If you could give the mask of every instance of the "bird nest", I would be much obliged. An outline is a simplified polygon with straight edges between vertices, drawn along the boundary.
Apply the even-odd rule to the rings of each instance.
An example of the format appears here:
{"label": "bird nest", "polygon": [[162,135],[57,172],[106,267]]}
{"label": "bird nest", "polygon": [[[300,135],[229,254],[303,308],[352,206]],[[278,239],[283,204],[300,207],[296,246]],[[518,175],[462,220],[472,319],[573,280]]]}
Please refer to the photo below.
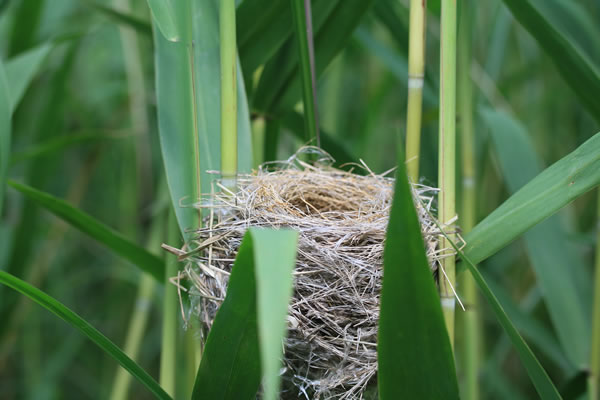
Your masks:
{"label": "bird nest", "polygon": [[[204,228],[197,230],[195,240],[186,245],[187,249],[197,249],[188,253],[184,276],[192,282],[190,293],[194,312],[199,318],[205,330],[209,330],[218,309],[225,297],[230,272],[244,233],[249,227],[292,228],[299,233],[297,260],[294,272],[294,292],[289,308],[287,337],[285,341],[282,398],[323,398],[348,399],[363,398],[366,388],[374,383],[377,369],[377,337],[380,293],[382,284],[384,240],[392,202],[394,179],[384,174],[376,175],[364,165],[351,165],[345,170],[334,168],[332,158],[320,150],[308,148],[301,153],[312,153],[313,162],[306,162],[297,154],[286,161],[264,165],[255,173],[237,176],[236,192],[232,193],[218,181],[214,182],[215,190],[196,205],[205,212]],[[437,275],[442,251],[439,247],[440,232],[431,215],[437,190],[418,184],[411,185],[432,274]]]}

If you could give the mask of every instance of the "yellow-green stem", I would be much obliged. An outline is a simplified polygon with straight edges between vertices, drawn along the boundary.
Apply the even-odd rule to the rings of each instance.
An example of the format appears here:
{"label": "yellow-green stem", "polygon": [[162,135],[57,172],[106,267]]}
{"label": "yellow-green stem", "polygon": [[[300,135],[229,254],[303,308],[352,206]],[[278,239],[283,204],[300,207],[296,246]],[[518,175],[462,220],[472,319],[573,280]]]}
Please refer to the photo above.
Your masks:
{"label": "yellow-green stem", "polygon": [[[456,216],[455,205],[455,147],[456,91],[456,0],[441,0],[441,41],[440,98],[439,151],[439,170],[438,175],[440,191],[439,196],[439,220],[448,232],[454,232],[454,224],[449,222]],[[442,305],[450,342],[454,346],[454,318],[455,300],[453,288],[455,284],[455,258],[452,254],[444,258],[441,263],[440,286]],[[450,244],[445,238],[442,242],[442,249],[448,249],[449,254],[452,249]],[[449,235],[451,241],[455,235]]]}
{"label": "yellow-green stem", "polygon": [[[457,73],[458,85],[458,124],[462,150],[462,187],[461,222],[462,231],[467,234],[476,224],[475,209],[476,198],[475,191],[475,169],[473,103],[473,88],[470,76],[471,56],[471,28],[472,8],[475,2],[464,0],[461,9],[461,22],[458,37],[458,69]],[[481,333],[478,294],[475,282],[471,274],[465,270],[461,277],[460,284],[462,300],[466,305],[466,311],[463,315],[462,321],[461,356],[462,372],[464,377],[463,396],[465,400],[479,400],[479,389],[478,372],[480,367]]]}
{"label": "yellow-green stem", "polygon": [[422,109],[422,98],[424,77],[425,49],[426,0],[411,0],[410,9],[409,55],[408,64],[408,94],[406,136],[406,164],[409,177],[413,182],[418,182],[419,174],[419,162],[421,129]]}
{"label": "yellow-green stem", "polygon": [[592,330],[592,342],[590,360],[590,371],[588,380],[589,386],[589,396],[590,400],[600,400],[600,189],[598,195],[597,222],[597,236],[595,260],[595,272],[594,295],[593,312],[592,321],[593,325]]}
{"label": "yellow-green stem", "polygon": [[237,103],[236,80],[236,33],[235,10],[235,0],[222,0],[220,3],[219,13],[220,25],[220,51],[221,73],[221,169],[223,180],[225,186],[231,188],[235,188],[235,179],[237,172]]}

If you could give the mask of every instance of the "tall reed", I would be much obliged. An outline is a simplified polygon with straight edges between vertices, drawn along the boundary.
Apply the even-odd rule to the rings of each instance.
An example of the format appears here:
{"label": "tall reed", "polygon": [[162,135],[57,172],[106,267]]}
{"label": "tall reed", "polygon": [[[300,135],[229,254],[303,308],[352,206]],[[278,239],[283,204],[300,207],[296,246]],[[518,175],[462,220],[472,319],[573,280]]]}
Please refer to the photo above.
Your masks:
{"label": "tall reed", "polygon": [[[439,169],[438,176],[440,192],[439,197],[439,220],[450,233],[454,230],[453,220],[456,216],[455,205],[455,152],[456,140],[455,136],[456,114],[456,45],[457,41],[456,32],[456,21],[457,17],[456,0],[441,0],[441,34],[440,95],[439,138]],[[454,319],[455,299],[454,295],[455,277],[455,256],[448,256],[443,259],[441,264],[440,285],[442,305],[450,342],[454,344]],[[451,245],[445,238],[442,242],[442,249],[451,249]],[[448,235],[452,241],[454,235]]]}
{"label": "tall reed", "polygon": [[234,187],[237,170],[237,91],[236,84],[237,74],[236,29],[235,0],[221,0],[219,8],[220,36],[221,87],[221,173],[226,187]]}
{"label": "tall reed", "polygon": [[[460,218],[460,225],[464,233],[468,233],[474,226],[476,222],[475,161],[473,101],[473,91],[472,82],[470,78],[473,6],[473,1],[463,0],[460,15],[460,25],[458,35],[458,68],[457,72],[458,88],[457,99],[458,123],[462,153],[461,157],[462,171],[462,198]],[[466,271],[461,275],[460,284],[462,299],[466,306],[466,311],[462,316],[461,360],[464,383],[463,395],[466,400],[477,400],[479,396],[479,390],[478,373],[480,365],[481,336],[478,306],[478,294],[475,282],[471,274]]]}
{"label": "tall reed", "polygon": [[419,178],[419,161],[421,129],[423,85],[424,81],[425,50],[426,0],[411,0],[410,7],[408,71],[409,75],[408,80],[408,93],[406,135],[406,163],[408,175],[413,182],[417,182]]}
{"label": "tall reed", "polygon": [[313,38],[312,19],[311,4],[310,0],[291,0],[294,21],[296,32],[296,42],[298,47],[302,86],[306,138],[308,142],[313,140],[315,145],[320,146],[319,127],[318,111],[316,101],[316,79]]}

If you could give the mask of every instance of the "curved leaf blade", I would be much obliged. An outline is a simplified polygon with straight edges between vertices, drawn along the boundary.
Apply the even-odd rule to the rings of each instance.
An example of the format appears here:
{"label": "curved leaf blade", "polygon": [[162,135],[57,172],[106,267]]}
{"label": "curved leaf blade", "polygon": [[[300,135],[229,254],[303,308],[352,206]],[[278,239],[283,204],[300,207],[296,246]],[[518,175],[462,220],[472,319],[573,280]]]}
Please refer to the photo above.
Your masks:
{"label": "curved leaf blade", "polygon": [[141,383],[159,399],[170,399],[170,397],[158,384],[150,375],[124,353],[109,339],[77,314],[55,299],[38,289],[4,271],[0,271],[0,283],[1,283],[19,292],[54,314],[78,330],[86,336],[106,353],[116,360],[122,367],[128,371]]}
{"label": "curved leaf blade", "polygon": [[[425,253],[425,248],[406,173],[404,162],[400,162],[396,177],[395,190],[384,250],[384,268],[377,349],[378,353],[378,379],[379,395],[382,400],[401,399],[459,399],[458,386],[451,346],[445,324],[439,297]],[[436,371],[435,385],[431,381],[431,371]]]}
{"label": "curved leaf blade", "polygon": [[47,193],[35,189],[23,184],[8,180],[8,184],[36,203],[79,230],[104,245],[118,255],[131,262],[145,272],[149,274],[162,283],[164,279],[164,265],[161,259],[133,243],[119,233],[80,210],[72,206],[65,201],[57,198]]}
{"label": "curved leaf blade", "polygon": [[286,321],[287,308],[292,292],[292,282],[291,273],[295,264],[297,233],[289,230],[272,230],[252,228],[245,235],[237,255],[228,286],[227,295],[216,316],[207,341],[194,386],[193,399],[254,399],[260,383],[262,371],[265,387],[265,399],[272,400],[278,396],[280,361]]}
{"label": "curved leaf blade", "polygon": [[523,233],[532,227],[555,213],[561,208],[576,198],[600,184],[600,133],[597,133],[574,151],[549,167],[519,190],[482,221],[470,232],[465,236],[466,246],[463,252],[475,263],[481,262],[514,240]]}

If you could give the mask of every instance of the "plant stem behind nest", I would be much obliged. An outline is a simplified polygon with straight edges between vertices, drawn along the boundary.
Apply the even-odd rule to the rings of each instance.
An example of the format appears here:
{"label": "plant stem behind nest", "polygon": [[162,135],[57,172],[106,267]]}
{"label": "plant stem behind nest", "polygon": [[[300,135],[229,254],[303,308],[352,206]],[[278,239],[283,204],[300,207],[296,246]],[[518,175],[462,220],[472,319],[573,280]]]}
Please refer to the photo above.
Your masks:
{"label": "plant stem behind nest", "polygon": [[221,73],[221,171],[225,187],[231,188],[235,188],[235,179],[237,172],[237,110],[236,73],[236,33],[235,10],[235,0],[222,0],[219,7],[220,29],[220,51]]}
{"label": "plant stem behind nest", "polygon": [[[446,225],[456,216],[455,205],[455,137],[456,101],[456,0],[441,0],[441,41],[440,98],[439,153],[439,172],[438,176],[440,189],[439,198],[439,219],[445,229],[451,233],[454,229],[454,224]],[[442,273],[440,277],[440,287],[443,310],[451,343],[454,344],[454,319],[455,297],[452,287],[455,287],[455,258],[452,254],[443,259],[441,263]],[[451,248],[451,246],[447,239],[443,239],[441,249]],[[451,241],[455,235],[449,235]]]}
{"label": "plant stem behind nest", "polygon": [[[473,90],[470,76],[471,54],[471,24],[473,1],[465,1],[461,8],[461,21],[458,37],[458,69],[457,73],[458,85],[458,100],[459,130],[462,149],[462,186],[461,227],[463,232],[469,232],[474,226],[476,221],[475,210],[476,197],[475,192],[475,163],[473,105]],[[469,272],[464,272],[459,283],[461,289],[462,299],[467,306],[466,311],[461,316],[462,333],[460,350],[461,354],[460,360],[464,379],[464,386],[463,395],[466,400],[475,400],[479,398],[479,390],[478,373],[480,365],[481,335],[481,329],[478,294],[475,281]]]}
{"label": "plant stem behind nest", "polygon": [[411,0],[410,9],[410,22],[408,66],[408,95],[407,114],[406,137],[406,164],[409,177],[413,182],[418,182],[419,176],[419,162],[422,108],[422,98],[424,78],[425,52],[426,0]]}

